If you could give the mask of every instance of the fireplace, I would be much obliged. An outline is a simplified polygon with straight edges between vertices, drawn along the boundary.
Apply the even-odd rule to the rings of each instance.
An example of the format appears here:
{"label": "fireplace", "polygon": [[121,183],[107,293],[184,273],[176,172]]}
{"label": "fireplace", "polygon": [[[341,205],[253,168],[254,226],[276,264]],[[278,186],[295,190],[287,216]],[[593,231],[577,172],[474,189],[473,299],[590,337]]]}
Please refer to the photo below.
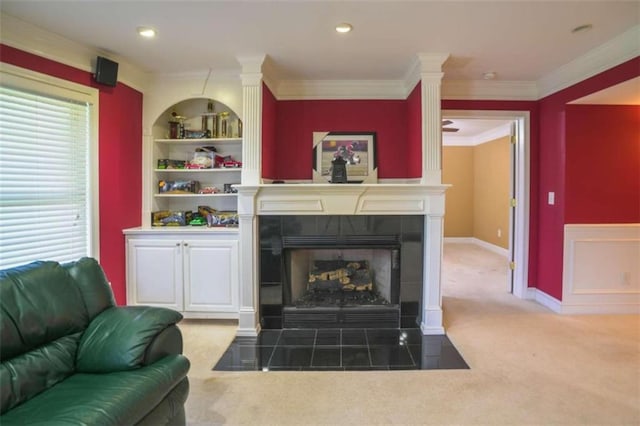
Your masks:
{"label": "fireplace", "polygon": [[325,215],[321,216],[259,216],[260,252],[260,322],[262,328],[387,328],[416,327],[419,323],[420,302],[422,298],[422,285],[423,217],[418,215],[396,216],[352,215]]}

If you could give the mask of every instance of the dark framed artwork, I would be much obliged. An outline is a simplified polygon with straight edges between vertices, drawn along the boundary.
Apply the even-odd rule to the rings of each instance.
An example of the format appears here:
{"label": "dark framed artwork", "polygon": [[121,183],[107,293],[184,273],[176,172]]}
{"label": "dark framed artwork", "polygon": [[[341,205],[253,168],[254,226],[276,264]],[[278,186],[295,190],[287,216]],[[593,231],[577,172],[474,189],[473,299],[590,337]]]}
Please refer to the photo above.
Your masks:
{"label": "dark framed artwork", "polygon": [[377,183],[376,142],[376,132],[313,132],[313,181],[317,183],[324,183],[331,182],[332,172],[332,162],[340,156],[346,163],[347,183]]}

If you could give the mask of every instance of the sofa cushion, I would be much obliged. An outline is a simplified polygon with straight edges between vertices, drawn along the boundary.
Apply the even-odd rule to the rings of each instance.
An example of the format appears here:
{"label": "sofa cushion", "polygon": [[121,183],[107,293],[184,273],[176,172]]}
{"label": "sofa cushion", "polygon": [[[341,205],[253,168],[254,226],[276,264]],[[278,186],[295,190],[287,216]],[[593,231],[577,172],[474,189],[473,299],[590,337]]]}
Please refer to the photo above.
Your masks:
{"label": "sofa cushion", "polygon": [[81,335],[81,332],[55,340],[31,351],[24,353],[0,364],[0,399],[1,403],[0,414],[5,412],[53,386],[74,373],[76,353]]}
{"label": "sofa cushion", "polygon": [[115,306],[115,302],[111,288],[102,268],[98,262],[92,258],[85,257],[73,262],[67,263],[62,265],[75,280],[83,296],[90,320],[109,307]]}
{"label": "sofa cushion", "polygon": [[182,320],[182,315],[171,309],[143,306],[110,307],[94,318],[82,337],[78,351],[76,365],[77,371],[84,373],[96,373],[127,370],[137,368],[142,365],[147,347],[156,335],[168,327]]}
{"label": "sofa cushion", "polygon": [[68,272],[56,262],[35,262],[28,265],[0,271],[0,305],[1,313],[0,334],[2,345],[0,357],[3,362],[14,357],[54,341],[62,337],[76,333],[85,329],[89,320],[81,292]]}
{"label": "sofa cushion", "polygon": [[183,355],[174,355],[163,359],[153,364],[134,371],[119,372],[106,374],[75,374],[48,390],[10,411],[0,419],[2,426],[30,424],[105,425],[130,425],[138,422],[163,400],[177,384],[184,380],[189,368],[189,361]]}

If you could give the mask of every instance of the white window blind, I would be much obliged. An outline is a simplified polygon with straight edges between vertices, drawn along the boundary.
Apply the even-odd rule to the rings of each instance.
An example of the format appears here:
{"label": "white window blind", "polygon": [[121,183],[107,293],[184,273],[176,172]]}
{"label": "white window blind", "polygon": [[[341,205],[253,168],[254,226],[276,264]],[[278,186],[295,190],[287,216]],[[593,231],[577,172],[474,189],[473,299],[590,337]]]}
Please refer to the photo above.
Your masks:
{"label": "white window blind", "polygon": [[0,270],[38,260],[53,260],[65,262],[91,255],[91,182],[90,175],[91,109],[89,103],[33,91],[0,85]]}

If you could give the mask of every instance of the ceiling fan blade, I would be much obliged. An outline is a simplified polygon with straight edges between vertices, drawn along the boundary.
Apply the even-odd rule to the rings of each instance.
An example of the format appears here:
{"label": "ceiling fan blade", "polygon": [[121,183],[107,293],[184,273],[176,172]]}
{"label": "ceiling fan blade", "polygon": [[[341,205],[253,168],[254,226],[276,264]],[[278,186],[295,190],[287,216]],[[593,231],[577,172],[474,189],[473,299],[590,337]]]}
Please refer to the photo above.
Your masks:
{"label": "ceiling fan blade", "polygon": [[443,126],[449,125],[453,123],[453,121],[445,119],[441,121]]}
{"label": "ceiling fan blade", "polygon": [[444,128],[443,126],[442,131],[445,132],[457,132],[460,130],[457,128]]}

